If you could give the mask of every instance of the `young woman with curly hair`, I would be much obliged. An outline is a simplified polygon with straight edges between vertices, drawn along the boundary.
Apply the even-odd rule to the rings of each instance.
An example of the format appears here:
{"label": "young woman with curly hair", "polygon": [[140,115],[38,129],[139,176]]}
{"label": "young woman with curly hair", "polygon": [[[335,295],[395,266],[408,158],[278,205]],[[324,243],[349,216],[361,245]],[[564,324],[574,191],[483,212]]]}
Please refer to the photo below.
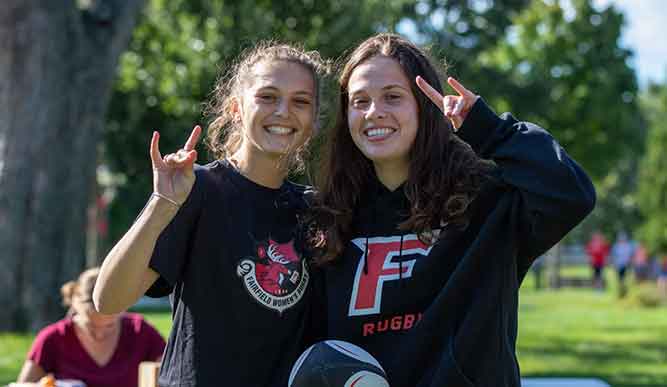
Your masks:
{"label": "young woman with curly hair", "polygon": [[446,80],[456,93],[443,97],[440,77],[424,51],[407,40],[392,34],[380,34],[361,43],[350,55],[341,73],[337,122],[327,141],[319,188],[319,203],[315,212],[316,226],[310,230],[313,242],[321,249],[320,261],[325,265],[323,287],[327,303],[325,336],[358,344],[376,357],[387,372],[391,386],[520,386],[519,369],[516,356],[518,289],[533,260],[558,241],[594,208],[595,191],[587,175],[565,152],[548,132],[534,124],[518,121],[509,114],[496,115],[483,100],[452,78]]}
{"label": "young woman with curly hair", "polygon": [[299,164],[302,151],[317,126],[320,80],[327,66],[316,52],[306,52],[296,46],[263,42],[246,51],[217,83],[209,111],[213,117],[206,142],[217,159],[205,166],[195,165],[197,154],[195,147],[203,129],[196,125],[182,149],[163,157],[159,149],[159,133],[153,133],[150,150],[153,172],[153,194],[137,220],[104,260],[95,292],[95,305],[101,313],[117,313],[132,305],[141,295],[170,296],[174,320],[159,375],[159,386],[285,386],[289,368],[303,348],[310,301],[310,277],[297,232],[298,215],[305,209],[306,188],[286,180],[289,170]]}

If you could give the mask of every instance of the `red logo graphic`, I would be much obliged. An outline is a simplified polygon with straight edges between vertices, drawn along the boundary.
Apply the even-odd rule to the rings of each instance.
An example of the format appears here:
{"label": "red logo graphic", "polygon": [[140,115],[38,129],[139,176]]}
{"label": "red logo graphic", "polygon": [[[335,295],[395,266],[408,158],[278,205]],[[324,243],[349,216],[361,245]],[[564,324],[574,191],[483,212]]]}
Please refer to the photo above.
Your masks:
{"label": "red logo graphic", "polygon": [[280,244],[270,239],[256,244],[256,257],[247,257],[241,260],[237,267],[237,274],[242,277],[247,291],[262,305],[280,312],[298,303],[306,289],[309,279],[305,261],[296,252],[292,242]]}
{"label": "red logo graphic", "polygon": [[[358,238],[351,241],[362,251],[357,267],[349,308],[348,316],[356,316],[376,314],[380,313],[380,309],[382,297],[383,282],[411,277],[416,258],[404,261],[400,264],[392,260],[396,257],[414,255],[428,255],[432,247],[420,241],[415,234],[403,235],[401,247],[401,236],[388,237]],[[368,273],[364,273],[364,261],[366,261]],[[363,254],[368,253],[367,259]],[[368,240],[368,246],[365,245]]]}
{"label": "red logo graphic", "polygon": [[270,239],[267,246],[262,245],[258,246],[258,254],[259,259],[255,268],[257,279],[261,287],[268,292],[274,295],[278,296],[286,294],[294,288],[299,277],[300,259],[293,247],[293,240],[285,244],[279,244]]}

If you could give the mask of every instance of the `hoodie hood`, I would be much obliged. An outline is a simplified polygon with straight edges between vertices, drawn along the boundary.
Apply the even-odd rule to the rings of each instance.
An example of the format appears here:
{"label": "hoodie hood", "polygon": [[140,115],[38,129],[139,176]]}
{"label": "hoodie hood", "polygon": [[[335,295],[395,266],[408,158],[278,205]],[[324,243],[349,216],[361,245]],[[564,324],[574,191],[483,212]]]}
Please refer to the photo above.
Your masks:
{"label": "hoodie hood", "polygon": [[368,236],[381,235],[387,232],[395,232],[396,226],[408,218],[409,212],[409,202],[405,192],[405,182],[392,191],[382,184],[375,174],[373,174],[360,200],[360,205],[356,207],[359,209],[355,217],[356,221],[354,231],[354,235],[363,235]]}

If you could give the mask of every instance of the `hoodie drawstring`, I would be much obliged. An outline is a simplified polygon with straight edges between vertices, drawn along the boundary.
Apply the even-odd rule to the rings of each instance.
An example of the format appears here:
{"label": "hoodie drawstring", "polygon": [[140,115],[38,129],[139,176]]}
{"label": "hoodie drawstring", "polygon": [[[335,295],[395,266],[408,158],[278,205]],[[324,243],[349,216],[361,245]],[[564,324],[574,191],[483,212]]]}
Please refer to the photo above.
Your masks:
{"label": "hoodie drawstring", "polygon": [[403,283],[402,278],[403,280],[402,272],[403,274],[402,267],[402,261],[403,263],[402,256],[402,251],[404,235],[401,235],[400,239],[399,252],[399,280],[401,284],[402,287]]}
{"label": "hoodie drawstring", "polygon": [[364,255],[363,270],[364,274],[368,274],[368,253],[369,249],[368,247],[368,243],[369,241],[367,236],[365,239],[365,248]]}

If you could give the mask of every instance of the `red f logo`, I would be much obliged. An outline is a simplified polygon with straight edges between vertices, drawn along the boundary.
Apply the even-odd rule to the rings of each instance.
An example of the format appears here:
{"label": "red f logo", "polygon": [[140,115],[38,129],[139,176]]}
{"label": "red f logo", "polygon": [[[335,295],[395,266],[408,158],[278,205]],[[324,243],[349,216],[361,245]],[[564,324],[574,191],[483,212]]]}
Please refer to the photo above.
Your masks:
{"label": "red f logo", "polygon": [[[404,235],[401,247],[401,236],[386,237],[358,238],[351,241],[363,252],[359,259],[355,275],[348,316],[360,316],[380,313],[380,308],[382,296],[382,290],[384,282],[412,276],[412,272],[416,259],[404,261],[400,264],[391,260],[398,255],[410,255],[419,254],[424,256],[428,255],[432,247],[425,244],[419,240],[415,234]],[[368,273],[364,273],[364,261],[366,261]],[[364,257],[365,252],[369,253],[368,258]],[[366,248],[366,241],[369,242]]]}

